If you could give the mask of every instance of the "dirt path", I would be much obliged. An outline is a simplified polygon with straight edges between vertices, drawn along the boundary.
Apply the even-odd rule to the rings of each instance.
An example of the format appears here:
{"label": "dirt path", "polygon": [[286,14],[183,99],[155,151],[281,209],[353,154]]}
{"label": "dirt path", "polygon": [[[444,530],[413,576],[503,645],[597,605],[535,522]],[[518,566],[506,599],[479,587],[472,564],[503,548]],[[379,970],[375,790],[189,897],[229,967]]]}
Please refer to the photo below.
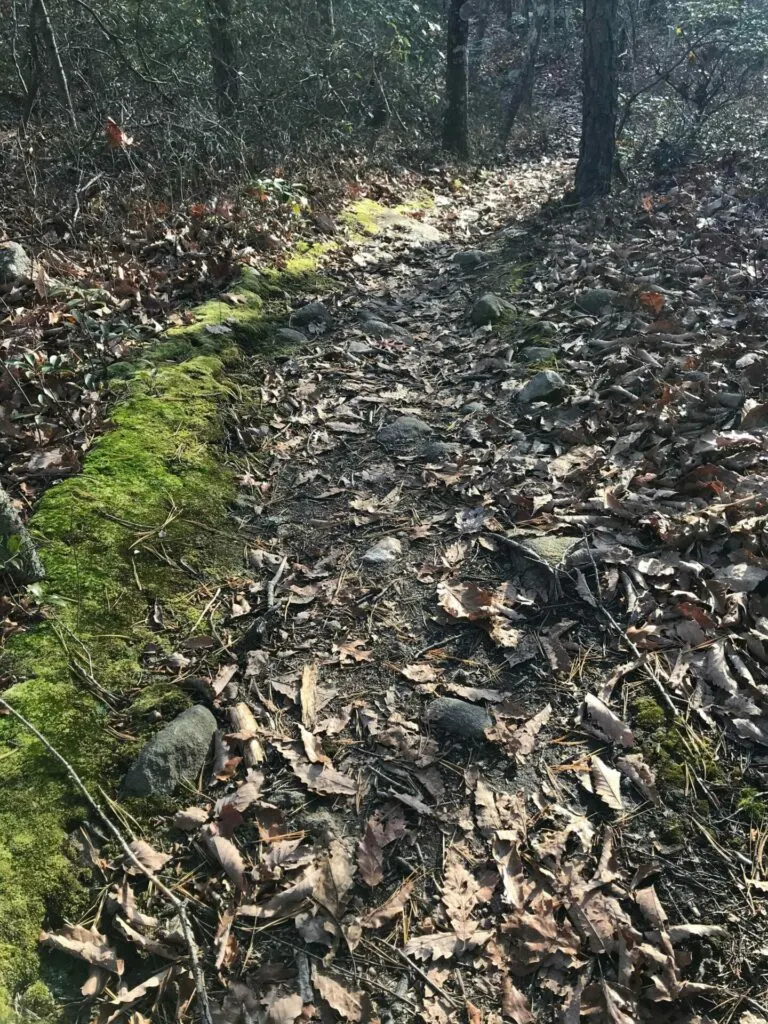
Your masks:
{"label": "dirt path", "polygon": [[[652,327],[673,288],[633,290],[601,270],[567,274],[590,258],[576,249],[595,226],[583,220],[573,236],[541,219],[490,230],[506,216],[509,185],[490,182],[480,211],[463,208],[465,243],[445,235],[457,212],[438,205],[409,233],[397,222],[330,268],[343,287],[312,314],[300,309],[294,321],[317,332],[317,345],[274,366],[262,384],[263,423],[246,431],[238,520],[249,541],[251,580],[232,580],[205,609],[218,649],[202,664],[187,645],[180,680],[186,686],[219,664],[206,686],[219,722],[214,769],[186,811],[147,838],[174,858],[161,866],[190,900],[205,946],[216,1021],[370,1020],[434,1022],[708,1020],[758,1021],[766,992],[766,826],[738,802],[765,768],[737,738],[760,738],[766,699],[744,645],[759,610],[732,579],[763,581],[761,563],[716,556],[696,517],[721,517],[720,503],[684,495],[666,446],[684,475],[702,465],[735,496],[752,464],[721,466],[681,457],[731,436],[721,410],[670,433],[663,425],[695,367],[676,357],[682,343],[689,358],[702,347],[681,322]],[[191,994],[173,964],[121,1002],[152,1020],[174,984],[181,1002]],[[744,619],[726,626],[729,594],[743,596]],[[719,605],[703,601],[704,577],[720,582]],[[122,889],[112,923],[129,918],[130,896]],[[688,543],[669,543],[670,533],[686,528]],[[742,351],[716,357],[732,368]],[[444,231],[439,242],[420,223]],[[553,313],[567,293],[571,309]],[[735,538],[741,519],[726,520]]]}

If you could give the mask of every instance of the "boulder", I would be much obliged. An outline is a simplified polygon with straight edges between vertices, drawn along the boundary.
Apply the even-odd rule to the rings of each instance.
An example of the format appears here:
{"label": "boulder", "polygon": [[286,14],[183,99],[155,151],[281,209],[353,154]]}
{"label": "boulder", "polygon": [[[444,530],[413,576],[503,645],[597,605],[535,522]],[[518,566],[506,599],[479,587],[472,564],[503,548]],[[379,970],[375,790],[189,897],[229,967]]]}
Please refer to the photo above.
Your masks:
{"label": "boulder", "polygon": [[141,797],[171,794],[180,782],[194,780],[204,765],[210,745],[216,730],[216,719],[208,709],[200,704],[184,711],[153,737],[143,748],[125,776],[121,789],[121,796]]}
{"label": "boulder", "polygon": [[552,370],[544,370],[535,374],[520,391],[517,396],[519,402],[527,404],[539,401],[556,401],[566,395],[569,390],[569,386],[560,374]]}
{"label": "boulder", "polygon": [[281,343],[291,345],[298,345],[305,344],[307,340],[306,336],[300,331],[290,328],[279,328],[275,334],[275,341]]}
{"label": "boulder", "polygon": [[323,302],[316,300],[308,303],[293,312],[290,318],[290,323],[291,327],[305,327],[313,323],[320,323],[331,324],[333,321],[333,317]]}
{"label": "boulder", "polygon": [[426,709],[425,718],[428,723],[452,734],[470,741],[481,741],[485,739],[485,731],[494,724],[486,709],[459,699],[442,697],[431,702]]}
{"label": "boulder", "polygon": [[377,439],[382,446],[395,451],[407,451],[422,447],[431,437],[432,429],[427,423],[414,416],[403,415],[380,428],[377,434]]}
{"label": "boulder", "polygon": [[0,284],[11,284],[18,279],[30,280],[32,276],[32,262],[23,247],[15,242],[9,241],[0,243]]}
{"label": "boulder", "polygon": [[470,321],[477,326],[483,326],[498,321],[510,307],[509,303],[492,293],[486,293],[475,301],[470,312]]}

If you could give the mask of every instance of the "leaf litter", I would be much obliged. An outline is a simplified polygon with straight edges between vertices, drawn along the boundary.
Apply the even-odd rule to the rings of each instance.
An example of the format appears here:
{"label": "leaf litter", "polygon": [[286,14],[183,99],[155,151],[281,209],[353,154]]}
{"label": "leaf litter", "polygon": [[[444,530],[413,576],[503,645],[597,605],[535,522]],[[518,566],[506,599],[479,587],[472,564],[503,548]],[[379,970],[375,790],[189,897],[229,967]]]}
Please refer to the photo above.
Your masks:
{"label": "leaf litter", "polygon": [[[216,622],[222,648],[187,646],[171,676],[207,671],[222,726],[213,774],[136,849],[166,879],[184,887],[202,934],[212,937],[205,954],[216,1021],[534,1021],[752,1021],[765,1004],[767,987],[758,965],[767,945],[768,836],[759,814],[766,778],[768,625],[761,391],[768,369],[763,340],[768,317],[746,267],[762,211],[746,189],[714,178],[678,186],[649,204],[623,195],[599,228],[590,212],[548,217],[528,209],[510,224],[507,181],[489,174],[473,203],[483,220],[453,223],[441,203],[430,216],[445,236],[429,242],[387,229],[368,245],[366,261],[333,257],[352,283],[336,300],[336,325],[314,349],[269,368],[260,387],[267,428],[257,449],[243,452],[241,519],[251,534],[250,587],[229,583],[235,614]],[[45,942],[117,974],[116,939],[133,947],[131,986],[91,996],[94,1020],[108,1021],[120,1005],[160,1006],[184,1020],[193,992],[185,965],[141,966],[173,950],[174,927],[157,894],[127,885],[116,862],[111,899],[90,925],[45,933]],[[517,252],[531,269],[515,275],[512,325],[472,328],[466,314],[485,283],[461,272],[451,258],[457,243],[487,245],[496,289]],[[544,339],[569,387],[552,403],[517,398],[530,373],[525,348]],[[449,693],[494,722],[480,742],[429,721],[428,702]],[[681,255],[714,190],[725,199],[700,237],[701,277],[684,275]],[[430,448],[379,444],[379,429],[407,417],[427,423]],[[593,287],[609,288],[621,298],[597,317],[582,296]],[[536,200],[562,181],[557,167],[529,179]],[[391,560],[365,561],[363,555],[384,537],[396,539]],[[365,331],[371,318],[404,329],[405,334]],[[279,566],[275,613],[264,595]],[[245,746],[256,739],[262,755],[248,765]],[[479,353],[509,367],[482,371]]]}

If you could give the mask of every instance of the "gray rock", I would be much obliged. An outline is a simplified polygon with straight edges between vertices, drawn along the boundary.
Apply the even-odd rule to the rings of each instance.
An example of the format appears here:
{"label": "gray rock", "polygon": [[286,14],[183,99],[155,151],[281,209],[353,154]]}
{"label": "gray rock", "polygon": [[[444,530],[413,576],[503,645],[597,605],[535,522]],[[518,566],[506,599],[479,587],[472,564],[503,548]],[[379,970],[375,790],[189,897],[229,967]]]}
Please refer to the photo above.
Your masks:
{"label": "gray rock", "polygon": [[208,709],[200,704],[184,711],[151,739],[143,748],[124,778],[121,790],[121,795],[139,797],[171,794],[182,780],[192,781],[202,769],[216,729],[216,719]]}
{"label": "gray rock", "polygon": [[615,305],[620,293],[610,289],[600,288],[593,288],[579,292],[576,296],[576,304],[584,311],[595,316],[599,316],[605,309]]}
{"label": "gray rock", "polygon": [[421,453],[421,457],[426,463],[438,464],[449,460],[459,455],[463,449],[460,444],[437,441],[429,444],[425,447]]}
{"label": "gray rock", "polygon": [[482,402],[478,401],[472,401],[461,407],[461,413],[467,415],[476,415],[485,413],[487,409],[486,405]]}
{"label": "gray rock", "polygon": [[381,445],[392,450],[405,451],[422,447],[431,437],[432,429],[428,424],[416,417],[404,415],[385,425],[377,432],[377,439]]}
{"label": "gray rock", "polygon": [[374,348],[367,342],[360,340],[354,340],[349,342],[347,349],[350,354],[357,355],[364,355],[369,354],[374,351]]}
{"label": "gray rock", "polygon": [[541,401],[555,401],[564,396],[568,391],[569,387],[563,377],[553,370],[544,370],[535,374],[520,391],[517,396],[519,402],[526,404]]}
{"label": "gray rock", "polygon": [[462,700],[442,697],[432,701],[426,709],[425,718],[428,723],[470,741],[481,741],[485,739],[485,730],[493,726],[493,721],[485,709]]}
{"label": "gray rock", "polygon": [[532,346],[521,351],[521,358],[527,363],[539,362],[551,359],[555,357],[557,353],[554,349],[542,346]]}
{"label": "gray rock", "polygon": [[395,562],[402,553],[402,546],[400,541],[396,537],[388,536],[380,539],[362,555],[362,561],[368,564],[382,565]]}
{"label": "gray rock", "polygon": [[7,492],[0,486],[0,563],[3,569],[15,583],[24,585],[37,582],[45,578],[45,571],[33,540]]}
{"label": "gray rock", "polygon": [[24,249],[19,243],[9,241],[0,243],[0,284],[9,284],[19,279],[30,280],[32,275],[32,262]]}
{"label": "gray rock", "polygon": [[473,375],[488,375],[501,372],[505,373],[509,373],[510,369],[510,364],[505,358],[494,356],[480,358],[474,365],[472,369]]}
{"label": "gray rock", "polygon": [[276,331],[275,340],[284,344],[298,345],[306,343],[307,339],[305,335],[301,332],[291,328],[281,328]]}
{"label": "gray rock", "polygon": [[477,326],[483,326],[498,321],[510,307],[509,303],[492,293],[486,293],[475,301],[470,312],[470,321]]}
{"label": "gray rock", "polygon": [[411,340],[409,333],[399,326],[390,324],[375,318],[368,318],[363,321],[362,329],[370,336],[379,339],[392,338],[396,338],[404,340]]}
{"label": "gray rock", "polygon": [[322,323],[329,324],[333,322],[333,317],[323,302],[316,300],[306,304],[293,312],[290,318],[290,323],[292,327],[305,327],[313,323]]}
{"label": "gray rock", "polygon": [[458,252],[454,255],[453,260],[462,270],[467,271],[475,269],[481,265],[486,261],[486,254],[480,250],[468,250],[466,251]]}

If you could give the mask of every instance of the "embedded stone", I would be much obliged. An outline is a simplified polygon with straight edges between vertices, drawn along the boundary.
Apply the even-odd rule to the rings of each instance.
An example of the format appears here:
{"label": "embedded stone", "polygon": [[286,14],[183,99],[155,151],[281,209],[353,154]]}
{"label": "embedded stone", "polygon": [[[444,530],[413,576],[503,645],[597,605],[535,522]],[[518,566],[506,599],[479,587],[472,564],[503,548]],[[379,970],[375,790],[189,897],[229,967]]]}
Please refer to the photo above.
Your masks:
{"label": "embedded stone", "polygon": [[292,327],[306,327],[313,323],[322,323],[329,324],[333,322],[333,317],[323,302],[316,300],[308,303],[293,312],[290,318],[290,323]]}
{"label": "embedded stone", "polygon": [[32,276],[32,262],[23,247],[18,243],[10,241],[0,243],[0,284],[11,284],[18,279],[30,280]]}
{"label": "embedded stone", "polygon": [[563,377],[558,373],[552,370],[542,370],[534,375],[520,391],[517,396],[519,402],[527,404],[539,401],[555,401],[567,394],[569,387]]}
{"label": "embedded stone", "polygon": [[423,446],[428,441],[432,434],[432,428],[425,422],[414,416],[403,415],[380,428],[377,434],[377,439],[381,445],[390,449],[403,451]]}
{"label": "embedded stone", "polygon": [[485,739],[485,730],[493,726],[493,720],[484,708],[456,698],[441,697],[431,702],[426,710],[425,718],[428,723],[456,736],[472,741],[481,741]]}
{"label": "embedded stone", "polygon": [[217,726],[216,719],[204,705],[196,705],[184,711],[153,737],[143,748],[125,776],[121,789],[121,795],[141,797],[171,794],[182,781],[193,781],[203,767]]}
{"label": "embedded stone", "polygon": [[483,326],[498,321],[510,307],[509,303],[492,293],[486,293],[475,301],[470,312],[470,321],[477,326]]}

